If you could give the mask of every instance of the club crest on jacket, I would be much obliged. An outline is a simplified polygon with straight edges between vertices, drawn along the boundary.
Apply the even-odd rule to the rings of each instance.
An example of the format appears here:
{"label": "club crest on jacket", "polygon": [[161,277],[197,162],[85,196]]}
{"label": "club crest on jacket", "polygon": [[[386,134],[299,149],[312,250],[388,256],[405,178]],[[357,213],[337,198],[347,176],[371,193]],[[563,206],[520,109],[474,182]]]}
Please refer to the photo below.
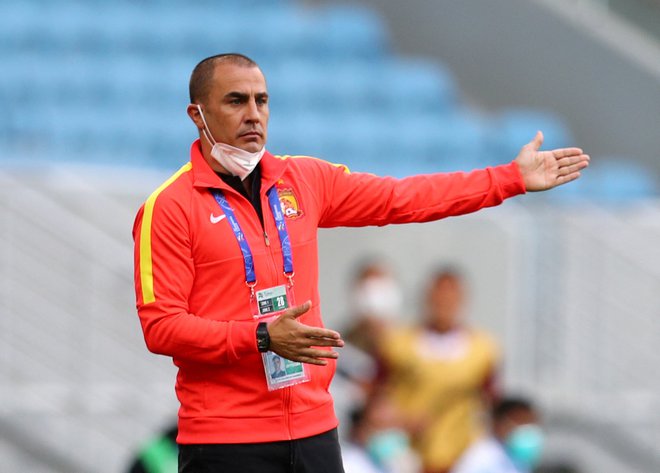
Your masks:
{"label": "club crest on jacket", "polygon": [[301,217],[304,213],[300,207],[298,199],[295,194],[292,188],[278,188],[278,194],[282,208],[284,214],[287,218],[294,219]]}

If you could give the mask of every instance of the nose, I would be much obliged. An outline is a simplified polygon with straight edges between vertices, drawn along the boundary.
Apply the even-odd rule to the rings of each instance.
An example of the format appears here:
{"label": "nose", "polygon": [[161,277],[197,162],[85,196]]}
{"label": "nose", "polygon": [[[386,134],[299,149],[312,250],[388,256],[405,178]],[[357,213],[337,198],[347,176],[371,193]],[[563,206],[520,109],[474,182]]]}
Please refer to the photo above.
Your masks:
{"label": "nose", "polygon": [[248,103],[246,112],[245,121],[252,123],[259,122],[261,117],[257,103],[255,98],[252,98]]}

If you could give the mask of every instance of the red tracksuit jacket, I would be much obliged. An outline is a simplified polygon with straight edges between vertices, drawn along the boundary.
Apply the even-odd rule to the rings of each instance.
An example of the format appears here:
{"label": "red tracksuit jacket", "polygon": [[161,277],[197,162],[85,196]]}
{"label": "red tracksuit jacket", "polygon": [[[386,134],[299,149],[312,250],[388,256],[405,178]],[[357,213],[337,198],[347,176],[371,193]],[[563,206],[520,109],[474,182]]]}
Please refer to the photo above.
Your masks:
{"label": "red tracksuit jacket", "polygon": [[223,189],[252,250],[259,289],[285,284],[281,246],[265,192],[275,185],[285,212],[293,253],[296,303],[312,300],[312,309],[298,319],[305,325],[322,326],[318,286],[317,228],[322,227],[379,225],[431,221],[500,204],[505,198],[525,192],[522,178],[516,163],[465,173],[422,175],[401,179],[385,178],[363,173],[349,173],[347,168],[309,157],[280,157],[265,153],[260,163],[262,175],[261,195],[264,227],[249,200],[224,183],[213,171],[202,156],[198,140],[192,145],[191,160],[154,192],[138,211],[133,230],[135,245],[135,283],[138,312],[148,348],[155,353],[171,356],[178,369],[176,392],[180,403],[178,440],[181,444],[262,442],[303,438],[324,432],[338,426],[328,388],[336,368],[333,359],[325,366],[308,365],[312,381],[269,392],[255,338],[256,324],[251,311],[243,261],[236,238],[212,194],[210,189]]}

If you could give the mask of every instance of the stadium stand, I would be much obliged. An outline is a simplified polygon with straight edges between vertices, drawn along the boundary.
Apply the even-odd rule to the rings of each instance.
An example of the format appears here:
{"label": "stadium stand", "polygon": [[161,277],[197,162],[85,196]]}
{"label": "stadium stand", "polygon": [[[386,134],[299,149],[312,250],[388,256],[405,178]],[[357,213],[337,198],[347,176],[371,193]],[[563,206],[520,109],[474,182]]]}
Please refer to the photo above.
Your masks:
{"label": "stadium stand", "polygon": [[[7,57],[1,99],[7,111],[2,133],[4,162],[31,152],[37,156],[45,150],[65,161],[89,160],[168,168],[179,163],[194,135],[182,111],[187,103],[184,85],[196,59],[218,51],[239,50],[254,56],[265,70],[273,98],[274,124],[270,149],[276,153],[319,154],[333,161],[346,162],[351,168],[398,176],[433,170],[432,162],[441,161],[443,170],[463,170],[509,160],[537,129],[545,129],[548,147],[564,146],[572,136],[560,117],[540,110],[507,110],[495,116],[483,116],[462,103],[457,82],[443,64],[393,55],[385,21],[371,9],[354,6],[328,6],[310,9],[289,1],[250,3],[258,7],[245,14],[245,4],[233,1],[216,3],[200,2],[183,6],[176,2],[80,2],[73,0],[51,3],[33,0],[12,5],[3,16],[0,35]],[[287,124],[295,121],[294,132],[276,123],[278,115]],[[368,140],[378,140],[376,145],[357,146]],[[401,163],[401,151],[412,157]]]}
{"label": "stadium stand", "polygon": [[[3,5],[0,20],[0,54],[3,58],[0,91],[0,237],[2,251],[0,317],[0,448],[3,471],[112,473],[120,470],[133,448],[168,420],[177,407],[172,393],[173,367],[146,352],[133,308],[130,229],[136,207],[157,184],[185,161],[195,131],[185,115],[187,77],[198,59],[218,52],[236,50],[253,56],[265,71],[272,97],[269,149],[276,153],[317,155],[361,171],[398,176],[422,172],[466,170],[511,159],[537,128],[545,130],[548,147],[569,145],[573,135],[561,118],[544,110],[511,109],[492,115],[468,105],[453,74],[444,64],[394,54],[385,20],[372,9],[353,6],[308,7],[289,0],[235,0],[186,2],[159,0],[102,2],[26,0]],[[535,346],[522,331],[513,338],[533,359],[513,376],[552,386],[554,372],[568,373],[550,397],[561,402],[592,395],[594,387],[611,389],[611,396],[598,397],[593,407],[630,406],[629,399],[642,399],[658,413],[657,401],[647,396],[658,384],[643,375],[659,365],[658,355],[648,349],[660,342],[642,302],[659,306],[652,284],[658,277],[653,256],[626,255],[626,244],[599,231],[627,227],[626,241],[637,239],[633,230],[646,225],[632,216],[621,216],[616,207],[599,210],[604,217],[575,227],[572,219],[556,216],[559,230],[549,229],[539,242],[561,250],[575,238],[586,252],[574,254],[568,276],[579,278],[582,264],[614,257],[616,262],[588,288],[591,297],[634,273],[642,282],[631,310],[621,306],[615,293],[608,294],[599,307],[588,306],[581,294],[569,293],[574,312],[557,319],[552,312],[534,318]],[[589,200],[608,205],[641,202],[657,194],[657,185],[647,171],[621,158],[598,167],[583,183],[547,198],[549,204]],[[552,286],[542,286],[542,281],[562,279],[545,252],[540,257],[545,276],[539,283],[536,295],[554,309]],[[614,356],[615,347],[631,343],[617,334],[616,323],[634,323],[635,350]],[[594,330],[607,342],[588,353],[570,351]],[[597,312],[611,316],[611,324],[601,328],[584,314]],[[603,375],[603,360],[617,369],[608,377],[582,378],[590,369]],[[478,232],[500,231],[489,219],[475,223]],[[565,351],[556,351],[542,333],[556,334]],[[506,224],[525,235],[530,231],[513,216]],[[660,433],[650,430],[629,434],[635,439],[647,432],[655,439]],[[646,362],[637,370],[627,370],[641,356]],[[457,228],[457,241],[474,230]],[[38,447],[31,449],[21,447],[27,437]],[[629,391],[614,391],[619,382],[630,387]],[[642,241],[639,248],[653,247],[654,242]],[[623,427],[635,430],[635,418]]]}

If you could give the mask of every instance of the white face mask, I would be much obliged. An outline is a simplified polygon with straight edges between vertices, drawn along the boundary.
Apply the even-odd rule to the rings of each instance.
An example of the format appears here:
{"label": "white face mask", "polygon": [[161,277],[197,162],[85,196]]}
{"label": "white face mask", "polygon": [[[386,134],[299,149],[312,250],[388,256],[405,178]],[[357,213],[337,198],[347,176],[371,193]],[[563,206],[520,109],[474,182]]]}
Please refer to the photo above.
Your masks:
{"label": "white face mask", "polygon": [[200,105],[196,104],[204,125],[203,133],[205,137],[212,146],[211,155],[221,166],[231,174],[238,177],[243,180],[254,170],[265,152],[265,146],[260,151],[252,153],[236,147],[223,143],[218,142],[212,137]]}
{"label": "white face mask", "polygon": [[353,304],[357,313],[363,315],[373,316],[385,320],[393,320],[401,316],[403,301],[403,294],[397,282],[386,276],[373,276],[361,282],[353,291]]}

